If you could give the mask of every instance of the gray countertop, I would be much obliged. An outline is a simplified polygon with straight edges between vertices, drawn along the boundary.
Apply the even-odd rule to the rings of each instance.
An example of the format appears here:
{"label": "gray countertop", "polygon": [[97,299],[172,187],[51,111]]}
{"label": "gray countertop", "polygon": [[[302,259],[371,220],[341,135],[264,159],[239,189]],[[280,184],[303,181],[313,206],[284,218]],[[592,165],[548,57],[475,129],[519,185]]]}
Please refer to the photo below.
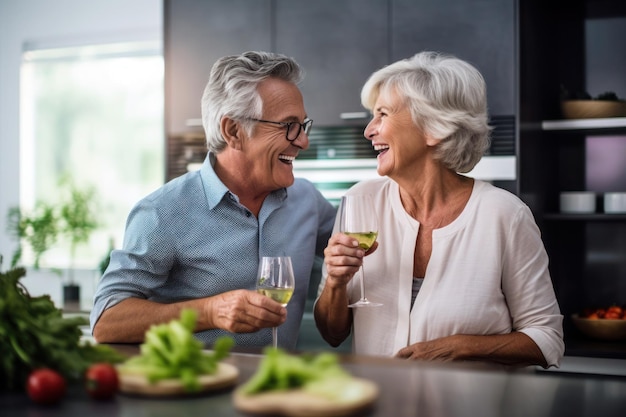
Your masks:
{"label": "gray countertop", "polygon": [[[552,368],[545,370],[541,368],[537,368],[537,372],[556,373],[578,374],[589,375],[600,375],[609,376],[626,377],[626,360],[620,359],[587,357],[565,356],[562,361],[559,368]],[[626,409],[624,414],[626,416]]]}
{"label": "gray countertop", "polygon": [[[624,369],[625,361],[615,360],[584,363],[587,358],[577,360],[569,357],[560,371],[539,371],[532,368],[511,371],[475,363],[454,364],[427,362],[413,362],[395,359],[342,355],[342,363],[353,375],[375,381],[380,389],[380,395],[374,407],[362,415],[387,417],[422,416],[443,417],[447,416],[496,417],[534,416],[571,417],[581,416],[624,417],[626,410],[626,378],[622,376],[609,376],[580,371],[596,365]],[[0,407],[3,416],[117,417],[206,416],[243,416],[232,407],[231,390],[198,397],[170,399],[152,399],[119,395],[113,401],[97,402],[89,399],[81,386],[72,386],[66,399],[56,407],[43,407],[33,404],[24,393],[0,393]],[[240,383],[246,381],[256,369],[261,356],[249,353],[235,353],[226,361],[240,368]]]}

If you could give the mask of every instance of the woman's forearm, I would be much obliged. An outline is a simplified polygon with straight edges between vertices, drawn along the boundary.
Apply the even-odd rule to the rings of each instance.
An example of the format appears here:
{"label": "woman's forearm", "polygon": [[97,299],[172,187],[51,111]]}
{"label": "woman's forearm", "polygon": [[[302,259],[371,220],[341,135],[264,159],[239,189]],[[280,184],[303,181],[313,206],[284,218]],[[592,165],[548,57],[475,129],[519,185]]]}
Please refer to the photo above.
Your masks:
{"label": "woman's forearm", "polygon": [[323,337],[331,346],[335,347],[339,345],[347,338],[350,333],[352,324],[352,315],[348,305],[349,304],[346,286],[333,287],[326,285],[315,305],[314,316],[317,327]]}
{"label": "woman's forearm", "polygon": [[477,360],[488,361],[506,365],[523,366],[537,365],[547,367],[547,364],[543,354],[538,346],[530,337],[523,333],[519,332],[511,332],[513,333],[502,335],[468,336],[459,336],[461,339],[461,359],[468,360]]}
{"label": "woman's forearm", "polygon": [[396,356],[402,358],[427,360],[468,361],[482,361],[514,366],[523,366],[538,365],[547,368],[547,363],[539,347],[529,336],[519,332],[514,332],[503,335],[455,335],[429,341],[416,343],[400,350]]}

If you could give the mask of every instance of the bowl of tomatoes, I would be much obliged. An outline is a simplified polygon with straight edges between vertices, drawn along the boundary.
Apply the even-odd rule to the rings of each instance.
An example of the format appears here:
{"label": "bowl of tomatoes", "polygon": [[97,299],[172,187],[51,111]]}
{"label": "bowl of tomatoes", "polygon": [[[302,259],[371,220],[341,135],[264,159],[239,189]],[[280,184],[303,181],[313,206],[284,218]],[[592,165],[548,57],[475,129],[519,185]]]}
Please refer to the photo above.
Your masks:
{"label": "bowl of tomatoes", "polygon": [[612,306],[607,308],[586,309],[580,314],[576,314],[572,315],[572,320],[575,326],[585,335],[595,339],[616,341],[619,340],[626,340],[626,307]]}

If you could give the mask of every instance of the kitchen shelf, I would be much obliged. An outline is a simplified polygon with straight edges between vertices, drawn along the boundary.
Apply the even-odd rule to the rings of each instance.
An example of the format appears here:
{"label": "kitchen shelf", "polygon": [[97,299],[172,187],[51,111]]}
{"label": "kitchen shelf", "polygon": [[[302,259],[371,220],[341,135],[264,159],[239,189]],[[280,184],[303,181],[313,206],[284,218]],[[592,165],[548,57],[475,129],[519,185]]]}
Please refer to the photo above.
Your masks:
{"label": "kitchen shelf", "polygon": [[565,336],[565,356],[592,357],[600,357],[616,359],[626,359],[626,341],[606,341],[590,339],[585,337],[574,334],[575,335]]}
{"label": "kitchen shelf", "polygon": [[541,126],[542,130],[593,130],[597,129],[601,130],[608,129],[613,129],[626,128],[626,117],[618,117],[616,118],[607,118],[585,119],[557,120],[549,120],[541,122]]}
{"label": "kitchen shelf", "polygon": [[603,222],[608,221],[626,221],[626,214],[610,213],[547,213],[543,215],[543,219],[547,220],[556,221],[599,221]]}
{"label": "kitchen shelf", "polygon": [[[585,338],[568,318],[589,305],[625,304],[626,300],[623,289],[626,269],[626,239],[626,213],[605,213],[601,194],[606,191],[617,191],[623,188],[624,147],[626,143],[626,117],[563,119],[560,113],[561,85],[573,92],[599,89],[597,80],[620,81],[614,88],[619,91],[622,79],[622,67],[611,66],[623,35],[623,25],[613,31],[619,24],[614,18],[623,18],[623,0],[573,0],[564,8],[549,10],[540,2],[520,1],[519,65],[519,195],[526,198],[538,222],[549,259],[550,274],[564,320],[566,355],[574,357],[597,357],[626,359],[626,340],[619,342],[607,342]],[[587,190],[596,192],[596,211],[589,213],[564,213],[559,211],[559,193],[565,190]],[[615,157],[616,162],[609,168],[606,154]],[[610,169],[612,175],[601,176]]]}

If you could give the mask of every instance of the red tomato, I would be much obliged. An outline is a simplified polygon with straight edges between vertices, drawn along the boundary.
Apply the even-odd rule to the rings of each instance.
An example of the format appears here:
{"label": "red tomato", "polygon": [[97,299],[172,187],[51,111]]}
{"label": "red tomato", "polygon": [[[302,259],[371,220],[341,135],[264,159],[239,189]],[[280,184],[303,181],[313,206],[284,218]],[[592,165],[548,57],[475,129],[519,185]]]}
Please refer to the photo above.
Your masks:
{"label": "red tomato", "polygon": [[85,382],[87,391],[92,398],[102,400],[109,399],[113,397],[118,390],[119,386],[119,381],[117,372],[114,366],[108,363],[97,363],[90,366],[87,370],[85,376]]}
{"label": "red tomato", "polygon": [[43,368],[35,370],[29,375],[26,388],[29,396],[33,401],[42,404],[54,404],[60,401],[65,394],[66,390],[66,382],[62,375],[51,369]]}
{"label": "red tomato", "polygon": [[617,306],[612,306],[608,308],[607,313],[607,314],[609,313],[614,314],[620,316],[622,315],[623,310],[621,307]]}

